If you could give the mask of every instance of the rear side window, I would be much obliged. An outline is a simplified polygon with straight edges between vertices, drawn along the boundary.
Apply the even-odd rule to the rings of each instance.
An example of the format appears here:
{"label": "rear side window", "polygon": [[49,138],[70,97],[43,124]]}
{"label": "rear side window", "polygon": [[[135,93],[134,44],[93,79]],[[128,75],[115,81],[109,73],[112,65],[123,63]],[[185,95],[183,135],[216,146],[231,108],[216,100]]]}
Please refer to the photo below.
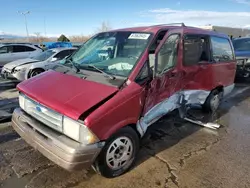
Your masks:
{"label": "rear side window", "polygon": [[216,62],[225,62],[230,61],[234,59],[233,53],[229,40],[225,38],[215,37],[211,37],[212,51],[213,51],[212,56],[213,60]]}
{"label": "rear side window", "polygon": [[35,49],[31,47],[27,46],[25,46],[25,51],[29,51],[27,52],[31,51],[35,51]]}
{"label": "rear side window", "polygon": [[71,55],[74,51],[75,53],[75,49],[70,49],[72,50],[67,50],[67,56]]}
{"label": "rear side window", "polygon": [[16,45],[17,46],[13,46],[13,53],[25,52],[26,50],[26,46]]}
{"label": "rear side window", "polygon": [[208,36],[200,35],[195,35],[191,34],[193,35],[186,35],[184,38],[184,54],[183,63],[185,66],[189,66],[196,65],[200,63],[208,62],[210,58],[210,51],[209,38]]}
{"label": "rear side window", "polygon": [[60,52],[56,55],[55,56],[56,58],[61,59],[62,59],[71,54],[73,51],[69,50],[64,50]]}

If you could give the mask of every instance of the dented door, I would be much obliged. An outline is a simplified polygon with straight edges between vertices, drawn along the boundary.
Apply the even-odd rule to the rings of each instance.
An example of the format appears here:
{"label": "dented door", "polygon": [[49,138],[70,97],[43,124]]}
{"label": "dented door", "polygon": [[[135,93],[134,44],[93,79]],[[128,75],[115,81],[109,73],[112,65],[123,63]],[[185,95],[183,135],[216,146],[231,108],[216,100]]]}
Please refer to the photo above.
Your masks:
{"label": "dented door", "polygon": [[[176,29],[168,32],[157,48],[155,52],[155,58],[154,77],[148,87],[147,96],[145,103],[143,115],[147,115],[147,113],[152,111],[157,110],[157,106],[166,101],[173,95],[181,89],[181,84],[180,77],[181,79],[181,74],[179,70],[179,65],[181,59],[177,56],[181,53],[180,43],[181,45],[182,29]],[[150,117],[151,121],[152,120],[158,117]]]}

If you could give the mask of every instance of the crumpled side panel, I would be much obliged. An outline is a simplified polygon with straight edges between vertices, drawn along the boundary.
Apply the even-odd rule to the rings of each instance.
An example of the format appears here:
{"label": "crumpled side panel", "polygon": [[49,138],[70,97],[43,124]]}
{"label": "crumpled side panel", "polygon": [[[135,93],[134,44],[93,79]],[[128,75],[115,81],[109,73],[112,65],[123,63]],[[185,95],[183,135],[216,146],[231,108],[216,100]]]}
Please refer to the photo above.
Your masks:
{"label": "crumpled side panel", "polygon": [[210,93],[210,91],[198,90],[185,90],[184,92],[183,90],[183,94],[185,98],[185,99],[187,102],[187,104],[203,104]]}
{"label": "crumpled side panel", "polygon": [[184,90],[186,91],[181,91],[177,93],[176,93],[169,98],[156,105],[149,111],[145,114],[145,116],[140,119],[137,124],[137,129],[140,133],[142,137],[144,133],[145,133],[148,127],[155,122],[168,113],[180,107],[180,101],[182,96],[184,96],[184,98],[187,102],[187,104],[203,104],[208,96],[210,92],[211,91],[197,90]]}

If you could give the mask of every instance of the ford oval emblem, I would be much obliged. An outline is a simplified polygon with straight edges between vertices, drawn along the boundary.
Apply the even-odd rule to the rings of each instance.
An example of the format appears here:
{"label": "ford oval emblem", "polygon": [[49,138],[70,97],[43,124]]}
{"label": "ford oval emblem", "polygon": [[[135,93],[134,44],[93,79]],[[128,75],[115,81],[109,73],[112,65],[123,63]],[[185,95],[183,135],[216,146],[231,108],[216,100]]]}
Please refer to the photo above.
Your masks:
{"label": "ford oval emblem", "polygon": [[42,111],[40,107],[38,106],[36,106],[36,110],[39,112],[41,112]]}

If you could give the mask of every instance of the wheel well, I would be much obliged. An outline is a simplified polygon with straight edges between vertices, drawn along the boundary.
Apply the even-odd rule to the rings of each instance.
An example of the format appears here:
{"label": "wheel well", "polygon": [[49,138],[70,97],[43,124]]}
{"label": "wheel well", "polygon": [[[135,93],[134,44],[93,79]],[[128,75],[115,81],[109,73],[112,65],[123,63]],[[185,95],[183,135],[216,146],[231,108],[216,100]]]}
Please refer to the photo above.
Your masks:
{"label": "wheel well", "polygon": [[32,71],[37,70],[46,71],[42,68],[33,68],[35,69],[31,69],[28,74],[28,78],[30,78],[30,73],[31,75]]}
{"label": "wheel well", "polygon": [[217,86],[214,90],[213,88],[213,91],[216,90],[220,92],[223,92],[224,91],[224,87],[221,85]]}
{"label": "wheel well", "polygon": [[132,128],[137,134],[140,139],[141,137],[141,136],[136,127],[136,124],[128,124],[130,125],[126,125]]}

